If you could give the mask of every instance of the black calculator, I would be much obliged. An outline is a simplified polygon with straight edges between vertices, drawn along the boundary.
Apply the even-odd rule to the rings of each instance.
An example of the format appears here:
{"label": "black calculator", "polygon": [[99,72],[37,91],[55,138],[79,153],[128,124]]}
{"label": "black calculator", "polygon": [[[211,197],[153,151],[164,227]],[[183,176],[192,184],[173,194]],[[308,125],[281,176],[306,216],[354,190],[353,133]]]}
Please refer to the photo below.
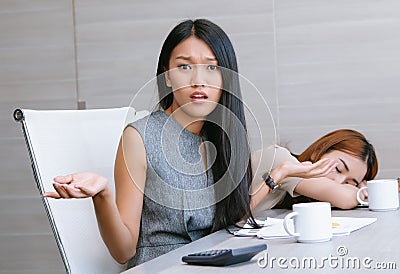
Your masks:
{"label": "black calculator", "polygon": [[199,265],[220,266],[226,266],[247,261],[248,261],[254,256],[261,251],[266,250],[268,245],[264,244],[257,245],[243,248],[231,249],[224,249],[212,250],[195,253],[189,254],[186,256],[182,257],[182,261],[191,264]]}

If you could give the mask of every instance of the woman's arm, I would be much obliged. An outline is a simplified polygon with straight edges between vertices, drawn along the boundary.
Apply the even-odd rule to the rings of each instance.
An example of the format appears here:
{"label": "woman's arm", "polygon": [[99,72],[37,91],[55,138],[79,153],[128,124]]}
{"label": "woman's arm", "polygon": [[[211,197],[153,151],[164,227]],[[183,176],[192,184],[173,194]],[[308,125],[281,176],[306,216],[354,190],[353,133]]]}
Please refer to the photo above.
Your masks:
{"label": "woman's arm", "polygon": [[[337,166],[337,162],[327,159],[323,159],[315,163],[308,162],[296,163],[288,161],[283,162],[270,172],[270,177],[274,180],[275,184],[279,184],[284,179],[288,177],[313,178],[321,177],[326,175],[330,172]],[[253,210],[266,196],[271,190],[265,183],[261,183],[261,187],[252,195],[250,206]]]}
{"label": "woman's arm", "polygon": [[340,184],[328,178],[325,177],[304,179],[298,183],[298,184],[295,188],[295,192],[302,195],[321,201],[330,202],[332,206],[334,206],[343,209],[350,209],[355,207],[359,204],[356,198],[356,194],[359,188],[349,184]]}
{"label": "woman's arm", "polygon": [[[250,210],[254,210],[257,206],[267,195],[267,194],[271,192],[271,190],[263,181],[257,185],[261,185],[260,186],[254,193],[251,193],[250,206]],[[271,178],[273,178],[275,183],[279,183],[280,181],[284,179],[282,172],[282,168],[280,167],[276,167],[278,168],[273,169],[270,174]]]}
{"label": "woman's arm", "polygon": [[109,212],[108,216],[101,212],[103,208],[111,206],[111,200],[108,200],[110,205],[103,205],[102,199],[94,200],[97,216],[101,216],[102,218],[97,217],[101,234],[112,256],[120,263],[125,263],[136,254],[136,247],[139,235],[143,201],[143,196],[146,177],[146,154],[144,145],[141,137],[137,130],[131,127],[127,127],[124,132],[118,148],[114,172],[116,196],[116,206],[113,202],[113,211]]}
{"label": "woman's arm", "polygon": [[47,192],[43,196],[57,198],[79,198],[92,197],[99,228],[100,232],[105,243],[114,259],[120,263],[125,263],[135,255],[139,233],[143,199],[143,193],[146,176],[146,155],[144,145],[140,135],[134,128],[128,127],[124,132],[118,148],[115,164],[115,179],[116,201],[114,198],[111,185],[104,177],[91,173],[78,173],[66,176],[62,176],[56,177],[54,185],[56,192]]}

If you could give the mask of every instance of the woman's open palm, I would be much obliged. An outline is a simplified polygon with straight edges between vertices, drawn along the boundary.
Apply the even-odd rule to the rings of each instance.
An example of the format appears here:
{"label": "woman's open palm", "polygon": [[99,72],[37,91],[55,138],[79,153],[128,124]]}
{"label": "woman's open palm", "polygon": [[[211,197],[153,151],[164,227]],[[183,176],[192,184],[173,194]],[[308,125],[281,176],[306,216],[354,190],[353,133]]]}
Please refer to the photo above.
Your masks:
{"label": "woman's open palm", "polygon": [[55,177],[53,185],[56,192],[46,192],[42,195],[45,197],[49,197],[58,199],[61,198],[83,198],[92,197],[96,195],[105,189],[108,185],[107,179],[101,176],[94,173],[84,172],[63,176],[59,176]]}

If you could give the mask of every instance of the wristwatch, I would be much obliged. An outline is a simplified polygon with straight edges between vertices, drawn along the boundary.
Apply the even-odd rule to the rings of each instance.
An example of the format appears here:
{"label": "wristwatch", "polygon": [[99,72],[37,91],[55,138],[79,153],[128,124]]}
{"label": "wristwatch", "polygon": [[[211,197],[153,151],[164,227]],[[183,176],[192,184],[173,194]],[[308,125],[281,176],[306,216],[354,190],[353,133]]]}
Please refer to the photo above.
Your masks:
{"label": "wristwatch", "polygon": [[269,171],[268,171],[262,175],[262,178],[267,186],[271,189],[272,193],[273,193],[280,187],[280,183],[276,184],[271,176]]}

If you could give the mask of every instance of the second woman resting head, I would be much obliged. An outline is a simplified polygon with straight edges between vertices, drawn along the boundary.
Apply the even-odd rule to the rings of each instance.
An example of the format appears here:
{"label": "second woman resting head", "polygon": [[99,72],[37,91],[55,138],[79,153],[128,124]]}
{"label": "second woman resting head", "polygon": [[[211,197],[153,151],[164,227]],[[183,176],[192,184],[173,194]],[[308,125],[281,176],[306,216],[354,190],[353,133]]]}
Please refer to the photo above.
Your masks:
{"label": "second woman resting head", "polygon": [[[273,193],[263,186],[263,182],[254,185],[252,193],[252,208],[256,213],[274,207],[290,208],[293,203],[313,201],[317,200],[329,202],[334,206],[345,209],[353,208],[357,205],[356,192],[365,181],[374,179],[378,170],[378,162],[374,148],[362,133],[349,129],[339,129],[325,135],[314,142],[299,155],[294,155],[283,147],[275,146],[263,150],[260,167],[266,169],[272,169],[269,173],[280,187]],[[331,161],[330,169],[316,177],[299,176],[296,170],[299,162],[304,164],[321,162],[322,161]],[[260,172],[255,177],[259,183]],[[257,160],[253,160],[253,166],[257,166]]]}
{"label": "second woman resting head", "polygon": [[345,183],[357,186],[363,181],[366,181],[374,179],[378,171],[378,162],[373,145],[366,139],[364,135],[357,131],[350,129],[340,129],[329,133],[320,138],[309,146],[307,149],[297,156],[297,159],[301,162],[307,161],[316,162],[321,159],[326,158],[332,159],[338,162],[338,166],[334,170],[334,172],[328,174],[327,177],[338,183]]}

